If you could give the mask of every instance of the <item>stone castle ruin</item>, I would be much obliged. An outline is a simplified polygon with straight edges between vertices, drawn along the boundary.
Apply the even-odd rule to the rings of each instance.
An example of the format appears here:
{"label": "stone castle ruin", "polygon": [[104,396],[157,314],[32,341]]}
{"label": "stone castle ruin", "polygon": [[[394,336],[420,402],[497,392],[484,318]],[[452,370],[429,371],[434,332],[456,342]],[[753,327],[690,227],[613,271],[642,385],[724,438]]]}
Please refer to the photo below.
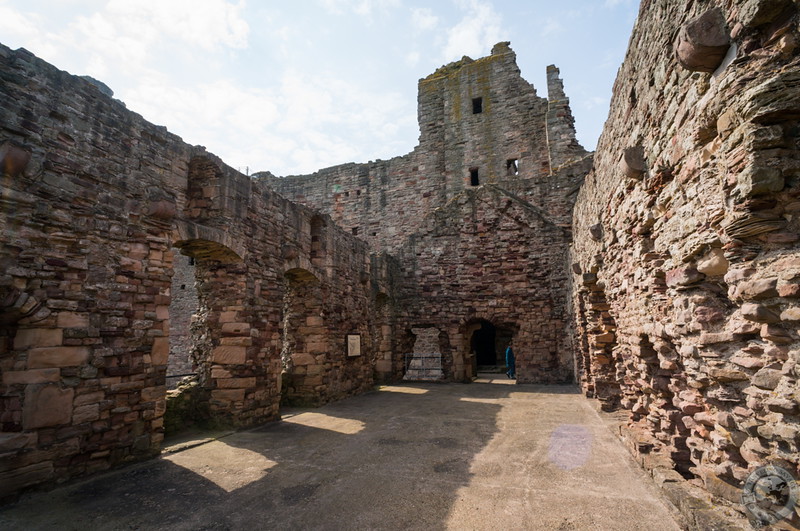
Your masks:
{"label": "stone castle ruin", "polygon": [[595,154],[578,145],[570,109],[557,68],[548,66],[546,98],[521,77],[510,43],[498,43],[488,57],[449,63],[418,83],[419,144],[411,153],[385,161],[342,165],[302,176],[242,175],[200,146],[193,146],[128,110],[99,83],[62,72],[26,51],[0,47],[0,157],[3,169],[0,220],[0,497],[158,454],[164,435],[170,373],[193,372],[194,382],[169,394],[191,396],[193,409],[219,425],[248,426],[280,418],[281,404],[317,405],[368,391],[376,384],[410,377],[470,383],[480,367],[502,366],[505,347],[513,340],[519,383],[576,383],[604,409],[628,412],[626,436],[644,464],[672,483],[690,479],[714,495],[739,504],[740,485],[756,467],[774,462],[798,475],[800,433],[797,362],[800,358],[800,60],[797,4],[789,0],[644,1],[616,82],[608,120]]}

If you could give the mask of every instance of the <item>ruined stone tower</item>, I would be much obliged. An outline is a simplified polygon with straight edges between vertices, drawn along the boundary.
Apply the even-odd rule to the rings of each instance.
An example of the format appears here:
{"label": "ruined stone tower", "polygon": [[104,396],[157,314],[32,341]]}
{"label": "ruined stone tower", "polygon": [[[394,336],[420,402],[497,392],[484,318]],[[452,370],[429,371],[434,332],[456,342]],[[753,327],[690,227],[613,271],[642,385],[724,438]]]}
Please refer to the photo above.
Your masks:
{"label": "ruined stone tower", "polygon": [[447,65],[419,81],[418,111],[420,143],[410,154],[385,161],[337,166],[310,175],[276,178],[265,174],[260,177],[286,197],[329,214],[334,222],[369,242],[375,251],[387,251],[399,261],[399,271],[385,328],[392,333],[378,342],[395,342],[376,363],[382,378],[397,378],[405,372],[397,353],[416,352],[414,345],[421,335],[429,338],[427,350],[442,357],[441,377],[465,381],[474,376],[478,365],[503,365],[501,354],[513,337],[519,349],[519,381],[553,382],[570,380],[573,373],[568,335],[567,300],[561,287],[566,280],[566,252],[570,239],[570,217],[577,189],[592,160],[577,142],[569,105],[555,66],[548,67],[548,98],[538,97],[535,88],[522,78],[509,42],[496,44],[490,56],[474,60],[467,57]]}

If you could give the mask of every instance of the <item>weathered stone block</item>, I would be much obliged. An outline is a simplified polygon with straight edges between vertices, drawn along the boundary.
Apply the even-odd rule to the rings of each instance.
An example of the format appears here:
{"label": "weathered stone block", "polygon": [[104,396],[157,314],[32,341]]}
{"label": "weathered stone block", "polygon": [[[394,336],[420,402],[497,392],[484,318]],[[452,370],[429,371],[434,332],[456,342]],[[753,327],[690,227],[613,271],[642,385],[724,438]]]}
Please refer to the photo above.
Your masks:
{"label": "weathered stone block", "polygon": [[31,385],[26,388],[23,410],[23,428],[27,430],[31,429],[69,424],[72,418],[74,390],[70,388],[62,390],[58,385],[52,384]]}
{"label": "weathered stone block", "polygon": [[57,324],[59,328],[84,328],[89,326],[89,315],[84,313],[68,312],[62,311],[58,313],[57,320]]}
{"label": "weathered stone block", "polygon": [[245,394],[245,389],[213,389],[211,392],[211,401],[236,402],[240,402],[244,400]]}
{"label": "weathered stone block", "polygon": [[151,361],[153,365],[166,365],[168,361],[170,348],[169,337],[156,337],[153,341],[153,345],[151,351]]}
{"label": "weathered stone block", "polygon": [[14,349],[20,350],[32,347],[38,347],[61,346],[63,338],[63,330],[56,328],[31,328],[29,329],[18,329],[14,339]]}
{"label": "weathered stone block", "polygon": [[646,164],[644,152],[644,148],[641,146],[632,146],[634,147],[629,147],[624,150],[621,162],[622,169],[625,175],[631,179],[640,180],[646,170]]}
{"label": "weathered stone block", "polygon": [[725,258],[723,249],[718,248],[714,248],[697,261],[697,271],[708,276],[715,276],[724,275],[727,273],[729,266],[729,261]]}
{"label": "weathered stone block", "polygon": [[781,191],[785,184],[781,171],[777,168],[758,166],[749,166],[737,176],[737,184],[734,191],[742,198],[746,198],[759,195]]}
{"label": "weathered stone block", "polygon": [[28,360],[27,365],[29,369],[70,367],[83,365],[89,361],[90,351],[88,347],[65,347],[37,348],[31,349],[28,354]]}
{"label": "weathered stone block", "polygon": [[712,8],[681,27],[675,43],[675,50],[678,61],[683,67],[691,71],[708,72],[714,72],[722,62],[730,46],[730,41],[723,12],[718,8]]}
{"label": "weathered stone block", "polygon": [[800,307],[794,306],[796,307],[791,307],[784,310],[780,315],[780,321],[795,322],[800,321]]}
{"label": "weathered stone block", "polygon": [[746,303],[741,306],[741,312],[743,317],[751,321],[762,323],[775,323],[781,321],[781,317],[776,313],[762,304],[752,303]]}
{"label": "weathered stone block", "polygon": [[752,378],[751,383],[756,386],[765,389],[771,390],[777,387],[782,377],[781,371],[775,369],[761,368]]}
{"label": "weathered stone block", "polygon": [[305,353],[297,353],[292,355],[292,361],[293,365],[298,366],[314,365],[317,363],[315,357],[309,354]]}
{"label": "weathered stone block", "polygon": [[779,294],[778,293],[776,288],[777,284],[777,279],[774,278],[770,279],[762,279],[743,282],[738,285],[736,291],[737,297],[750,300],[760,300],[775,297]]}
{"label": "weathered stone block", "polygon": [[233,365],[244,364],[247,357],[246,347],[224,345],[213,348],[212,355],[212,362],[224,365]]}
{"label": "weathered stone block", "polygon": [[222,333],[228,335],[249,335],[250,331],[250,327],[249,323],[233,322],[231,323],[223,323],[221,329]]}
{"label": "weathered stone block", "polygon": [[76,425],[86,422],[90,422],[99,419],[100,415],[100,409],[99,404],[89,404],[77,407],[75,407],[72,418],[72,423]]}
{"label": "weathered stone block", "polygon": [[216,381],[217,388],[222,389],[237,389],[254,388],[256,385],[256,377],[246,377],[244,378],[236,378],[220,379]]}
{"label": "weathered stone block", "polygon": [[60,380],[60,370],[56,368],[47,368],[43,369],[38,369],[23,371],[7,371],[2,374],[2,380],[4,385],[24,384],[36,384],[41,383],[56,382]]}
{"label": "weathered stone block", "polygon": [[688,286],[700,282],[706,277],[694,267],[680,267],[666,272],[666,284],[670,287],[677,287]]}
{"label": "weathered stone block", "polygon": [[745,26],[753,27],[761,25],[769,22],[783,11],[787,6],[791,4],[791,0],[748,0],[739,7],[738,18],[739,22]]}

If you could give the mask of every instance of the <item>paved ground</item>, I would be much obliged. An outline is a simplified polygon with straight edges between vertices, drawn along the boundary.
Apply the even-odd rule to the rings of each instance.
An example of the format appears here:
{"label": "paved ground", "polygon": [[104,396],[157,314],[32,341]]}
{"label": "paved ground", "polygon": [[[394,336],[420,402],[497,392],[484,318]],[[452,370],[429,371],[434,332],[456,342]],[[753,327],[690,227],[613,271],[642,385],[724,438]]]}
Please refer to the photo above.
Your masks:
{"label": "paved ground", "polygon": [[509,380],[485,378],[474,384],[408,384],[384,387],[375,392],[312,410],[284,411],[284,421],[234,435],[47,493],[30,494],[13,506],[0,510],[0,529],[116,530],[401,529],[679,530],[670,513],[589,402],[572,387],[509,385]]}

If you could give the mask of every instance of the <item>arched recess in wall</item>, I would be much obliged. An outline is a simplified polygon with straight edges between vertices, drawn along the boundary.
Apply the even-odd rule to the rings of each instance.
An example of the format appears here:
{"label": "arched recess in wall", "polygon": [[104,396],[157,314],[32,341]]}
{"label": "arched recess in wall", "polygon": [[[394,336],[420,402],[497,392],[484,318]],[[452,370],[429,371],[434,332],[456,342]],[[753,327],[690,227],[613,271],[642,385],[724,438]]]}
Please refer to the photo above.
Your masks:
{"label": "arched recess in wall", "polygon": [[373,344],[376,345],[375,354],[375,372],[377,381],[390,381],[396,378],[402,378],[404,367],[404,361],[401,355],[396,355],[396,345],[403,341],[396,341],[394,332],[395,328],[394,314],[391,299],[387,293],[380,292],[375,295],[375,323]]}
{"label": "arched recess in wall", "polygon": [[[501,368],[505,369],[505,350],[516,334],[516,325],[504,323],[494,323],[486,319],[474,319],[469,321],[464,325],[463,334],[466,343],[462,349],[463,361],[464,365],[471,368],[473,377],[480,371],[497,371]],[[456,364],[461,361],[457,359]]]}
{"label": "arched recess in wall", "polygon": [[[226,366],[240,360],[224,359],[217,352],[228,344],[246,345],[250,340],[250,329],[241,313],[247,304],[246,272],[242,259],[235,251],[218,242],[200,239],[187,239],[174,242],[173,277],[170,305],[170,352],[168,360],[167,386],[179,388],[168,393],[165,429],[168,435],[182,430],[214,414],[209,408],[210,398],[220,379],[238,376]],[[218,406],[224,409],[226,404],[217,400]]]}
{"label": "arched recess in wall", "polygon": [[321,403],[322,393],[329,347],[327,330],[324,319],[320,279],[309,271],[298,267],[287,271],[284,275],[284,293],[281,358],[282,369],[281,380],[281,403],[285,405],[316,405]]}

